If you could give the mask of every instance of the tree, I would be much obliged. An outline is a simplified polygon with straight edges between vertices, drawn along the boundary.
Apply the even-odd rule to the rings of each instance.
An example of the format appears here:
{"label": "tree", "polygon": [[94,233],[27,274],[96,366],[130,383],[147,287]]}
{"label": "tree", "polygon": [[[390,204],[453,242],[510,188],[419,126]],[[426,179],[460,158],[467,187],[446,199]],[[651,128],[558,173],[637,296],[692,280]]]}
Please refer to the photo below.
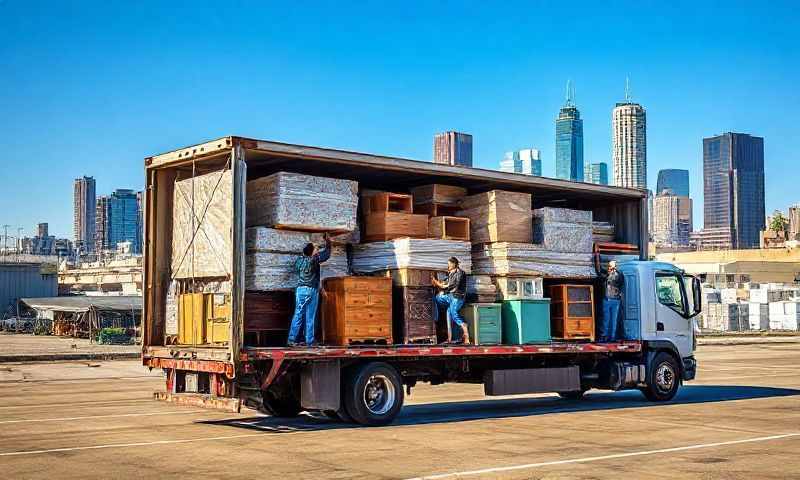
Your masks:
{"label": "tree", "polygon": [[787,231],[788,221],[779,210],[775,210],[771,218],[769,227],[771,231],[778,232],[782,232]]}

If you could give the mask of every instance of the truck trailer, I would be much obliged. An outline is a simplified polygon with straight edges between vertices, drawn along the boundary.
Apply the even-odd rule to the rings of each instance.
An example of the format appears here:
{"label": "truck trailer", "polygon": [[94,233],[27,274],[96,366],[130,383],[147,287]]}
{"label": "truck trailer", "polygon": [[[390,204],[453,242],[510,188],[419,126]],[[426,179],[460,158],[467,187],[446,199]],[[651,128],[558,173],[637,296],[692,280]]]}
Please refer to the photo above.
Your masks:
{"label": "truck trailer", "polygon": [[[230,400],[288,418],[304,410],[321,412],[336,419],[366,425],[384,425],[392,422],[402,408],[404,398],[419,381],[436,385],[451,382],[483,384],[487,396],[554,392],[567,399],[580,399],[588,389],[639,390],[651,401],[672,400],[683,381],[694,379],[696,370],[693,320],[701,308],[699,280],[668,263],[647,261],[647,197],[644,191],[339,150],[230,136],[146,158],[142,361],[145,366],[164,369],[167,395],[202,395],[206,404]],[[246,191],[248,181],[279,172],[288,172],[358,181],[360,189],[403,192],[420,185],[440,184],[464,187],[470,194],[496,190],[531,193],[533,208],[548,206],[590,210],[594,219],[616,224],[616,241],[637,246],[641,259],[619,263],[625,282],[622,310],[623,339],[608,343],[557,340],[525,345],[359,345],[294,348],[260,346],[248,341],[244,332]],[[180,292],[200,288],[222,297],[215,342],[192,344],[177,342],[168,325],[175,322],[174,306],[169,301],[176,287],[173,239],[188,236],[191,241],[212,235],[220,238],[224,247],[215,252],[216,269],[178,284]],[[177,181],[211,173],[218,174],[202,196],[193,189],[182,197],[193,208],[190,223],[177,223],[173,215]]]}

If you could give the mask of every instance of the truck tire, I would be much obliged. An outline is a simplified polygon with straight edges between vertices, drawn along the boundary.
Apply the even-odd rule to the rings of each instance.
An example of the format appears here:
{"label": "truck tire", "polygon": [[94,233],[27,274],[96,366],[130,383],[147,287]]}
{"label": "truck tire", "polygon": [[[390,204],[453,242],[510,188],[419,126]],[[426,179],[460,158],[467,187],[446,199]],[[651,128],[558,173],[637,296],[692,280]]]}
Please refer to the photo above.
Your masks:
{"label": "truck tire", "polygon": [[676,394],[680,385],[680,371],[679,366],[674,356],[665,352],[660,352],[655,356],[651,367],[649,370],[647,386],[641,389],[646,398],[651,401],[657,401],[662,402],[671,400]]}
{"label": "truck tire", "polygon": [[300,402],[294,395],[284,395],[278,396],[268,391],[263,392],[263,404],[268,413],[276,417],[292,418],[298,416],[302,410]]}
{"label": "truck tire", "polygon": [[387,425],[393,421],[402,407],[404,399],[403,385],[400,375],[392,366],[382,362],[371,362],[354,371],[348,376],[343,397],[346,411],[353,421],[362,425],[371,426]]}

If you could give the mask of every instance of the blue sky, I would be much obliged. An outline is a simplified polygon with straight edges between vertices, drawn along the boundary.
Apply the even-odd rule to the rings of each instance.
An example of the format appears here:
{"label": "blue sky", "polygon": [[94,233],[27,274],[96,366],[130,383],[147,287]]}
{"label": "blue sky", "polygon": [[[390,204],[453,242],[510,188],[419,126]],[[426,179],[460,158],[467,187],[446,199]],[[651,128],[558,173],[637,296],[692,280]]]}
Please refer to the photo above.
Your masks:
{"label": "blue sky", "polygon": [[48,221],[54,233],[72,238],[72,179],[84,174],[96,177],[98,194],[117,188],[142,188],[143,157],[229,134],[430,160],[433,133],[451,128],[473,134],[476,165],[495,169],[505,150],[535,146],[543,151],[544,175],[554,175],[554,120],[563,101],[566,80],[573,79],[584,123],[585,161],[611,161],[611,109],[623,97],[625,77],[630,76],[634,100],[646,106],[648,118],[648,181],[653,188],[660,168],[689,168],[697,229],[702,227],[702,138],[729,130],[765,136],[767,212],[800,201],[797,185],[800,61],[800,16],[795,2],[502,2],[365,2],[356,6],[346,2],[47,2],[0,0],[0,125],[4,134],[0,160],[4,179],[0,223],[31,233],[36,222]]}

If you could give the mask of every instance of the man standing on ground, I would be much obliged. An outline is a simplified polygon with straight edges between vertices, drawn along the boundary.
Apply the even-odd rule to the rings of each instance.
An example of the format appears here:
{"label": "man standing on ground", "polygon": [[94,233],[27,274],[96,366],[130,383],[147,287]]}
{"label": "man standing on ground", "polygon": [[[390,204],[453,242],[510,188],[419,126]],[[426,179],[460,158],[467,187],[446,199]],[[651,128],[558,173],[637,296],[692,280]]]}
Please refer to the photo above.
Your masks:
{"label": "man standing on ground", "polygon": [[[446,281],[442,282],[437,279],[435,275],[431,275],[431,281],[434,286],[443,290],[435,296],[435,308],[438,317],[439,306],[446,307],[448,316],[451,321],[461,328],[463,335],[463,342],[465,345],[470,343],[468,329],[466,324],[460,314],[460,310],[463,306],[465,300],[466,288],[466,273],[460,268],[458,259],[451,256],[448,260],[448,277]],[[452,342],[452,338],[448,338],[448,343]],[[450,330],[448,327],[448,337]]]}
{"label": "man standing on ground", "polygon": [[331,242],[326,232],[324,236],[325,246],[321,251],[312,243],[308,243],[303,250],[303,255],[295,260],[295,270],[299,279],[295,294],[295,309],[289,332],[288,347],[298,346],[297,338],[302,326],[305,331],[305,342],[307,346],[315,346],[316,316],[318,308],[320,280],[320,264],[328,260],[331,254]]}
{"label": "man standing on ground", "polygon": [[598,274],[604,282],[604,291],[602,321],[600,327],[599,342],[613,342],[618,340],[617,327],[621,302],[621,296],[624,285],[624,277],[617,269],[616,261],[610,261],[608,265],[608,270],[603,269],[600,264],[599,254],[595,255],[595,268]]}

